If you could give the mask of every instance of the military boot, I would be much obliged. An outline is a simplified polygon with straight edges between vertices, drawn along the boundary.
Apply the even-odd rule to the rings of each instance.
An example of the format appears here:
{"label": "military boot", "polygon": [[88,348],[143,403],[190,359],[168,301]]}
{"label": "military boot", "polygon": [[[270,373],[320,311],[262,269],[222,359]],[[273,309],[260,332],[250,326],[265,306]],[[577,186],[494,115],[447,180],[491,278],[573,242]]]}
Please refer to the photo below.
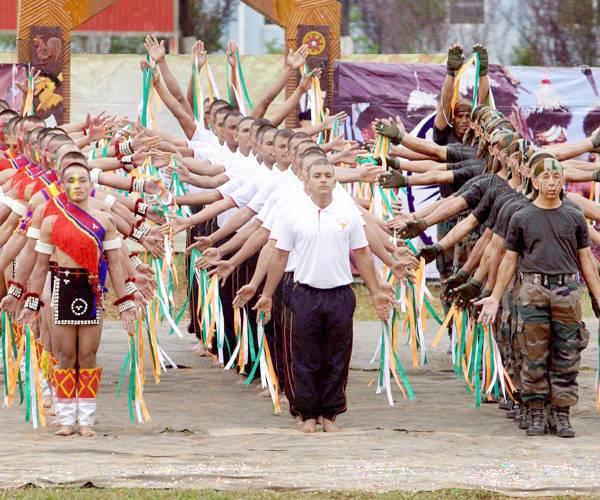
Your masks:
{"label": "military boot", "polygon": [[512,408],[506,413],[506,418],[515,420],[520,413],[521,406],[519,402],[515,401],[513,404]]}
{"label": "military boot", "polygon": [[529,410],[530,416],[530,422],[529,426],[526,431],[527,436],[543,436],[545,433],[545,412],[543,408],[534,408]]}
{"label": "military boot", "polygon": [[575,431],[571,425],[569,415],[570,411],[570,407],[560,407],[552,406],[551,411],[552,429],[554,433],[563,438],[571,438],[575,437]]}
{"label": "military boot", "polygon": [[516,421],[518,424],[520,429],[524,430],[528,428],[529,426],[529,411],[526,405],[522,404],[519,415]]}

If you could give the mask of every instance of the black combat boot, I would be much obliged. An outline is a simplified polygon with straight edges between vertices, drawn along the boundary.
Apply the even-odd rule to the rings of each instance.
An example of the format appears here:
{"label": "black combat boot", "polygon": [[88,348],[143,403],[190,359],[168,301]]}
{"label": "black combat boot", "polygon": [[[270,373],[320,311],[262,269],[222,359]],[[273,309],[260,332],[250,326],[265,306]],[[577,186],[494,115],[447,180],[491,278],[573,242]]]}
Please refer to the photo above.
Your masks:
{"label": "black combat boot", "polygon": [[507,412],[506,414],[506,418],[515,420],[520,413],[521,406],[519,402],[515,401],[513,404],[512,409]]}
{"label": "black combat boot", "polygon": [[526,405],[523,402],[518,418],[517,417],[516,421],[518,424],[520,429],[524,430],[528,428],[529,426],[529,411]]}
{"label": "black combat boot", "polygon": [[575,437],[575,431],[571,425],[569,415],[570,411],[570,407],[560,407],[552,406],[551,410],[552,428],[559,437],[566,438],[571,438]]}
{"label": "black combat boot", "polygon": [[499,403],[499,409],[508,411],[512,410],[513,406],[513,401],[510,399],[501,399]]}
{"label": "black combat boot", "polygon": [[525,433],[529,436],[543,436],[545,433],[545,413],[544,408],[534,408],[529,410],[530,416],[530,424]]}

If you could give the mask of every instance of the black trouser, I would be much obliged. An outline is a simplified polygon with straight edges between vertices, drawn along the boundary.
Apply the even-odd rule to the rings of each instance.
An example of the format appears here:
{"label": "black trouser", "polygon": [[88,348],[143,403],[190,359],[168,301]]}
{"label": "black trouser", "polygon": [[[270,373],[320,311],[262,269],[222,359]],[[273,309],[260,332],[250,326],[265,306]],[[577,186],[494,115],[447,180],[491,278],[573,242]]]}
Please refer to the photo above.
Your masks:
{"label": "black trouser", "polygon": [[[240,265],[232,274],[231,278],[233,286],[233,298],[241,287],[249,283],[252,278],[255,271],[258,258],[258,254],[254,254]],[[254,351],[258,353],[257,322],[257,318],[256,311],[253,309],[259,297],[257,293],[248,303],[246,307],[249,322],[253,332]],[[254,380],[260,379],[260,366],[255,373]],[[252,364],[249,364],[246,368],[246,374],[249,374],[252,368]],[[265,335],[269,325],[268,323],[265,327]]]}
{"label": "black trouser", "polygon": [[[185,259],[186,265],[186,274],[189,287],[189,280],[193,280],[189,305],[190,317],[190,321],[188,325],[188,333],[193,334],[200,340],[202,340],[202,331],[200,314],[197,314],[199,296],[198,283],[194,276],[189,276],[190,258],[189,254]],[[206,222],[193,226],[187,234],[187,247],[195,242],[195,237],[200,236],[209,236],[216,228],[216,219],[214,218]],[[202,206],[190,206],[192,213],[197,213],[204,207]]]}
{"label": "black trouser", "polygon": [[285,349],[286,337],[286,329],[289,324],[286,320],[286,315],[288,315],[288,308],[286,302],[286,291],[289,286],[293,284],[293,272],[285,273],[276,290],[273,296],[272,320],[265,326],[265,334],[271,354],[271,358],[277,375],[279,387],[282,391],[286,388],[286,353]]}
{"label": "black trouser", "polygon": [[291,370],[288,374],[292,392],[290,403],[292,414],[299,414],[303,420],[314,419],[320,416],[332,420],[339,414],[345,411],[347,406],[346,389],[352,348],[353,332],[353,315],[356,303],[354,293],[349,285],[328,289],[317,289],[306,285],[296,284],[291,289],[289,302],[292,316],[290,351],[291,363]]}

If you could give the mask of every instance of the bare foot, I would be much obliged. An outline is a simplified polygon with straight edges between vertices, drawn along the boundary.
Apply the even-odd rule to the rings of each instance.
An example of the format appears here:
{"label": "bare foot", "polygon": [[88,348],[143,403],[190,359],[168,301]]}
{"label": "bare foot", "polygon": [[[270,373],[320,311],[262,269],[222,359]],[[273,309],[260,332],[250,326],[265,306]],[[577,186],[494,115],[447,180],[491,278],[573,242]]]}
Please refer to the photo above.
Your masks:
{"label": "bare foot", "polygon": [[53,406],[48,406],[50,407],[45,407],[45,415],[48,416],[56,416],[56,414],[55,410]]}
{"label": "bare foot", "polygon": [[44,397],[43,400],[43,406],[44,408],[48,408],[52,407],[53,402],[52,397]]}
{"label": "bare foot", "polygon": [[57,418],[49,423],[49,427],[54,428],[59,428],[62,426]]}
{"label": "bare foot", "polygon": [[191,352],[196,355],[202,357],[208,356],[208,351],[205,347],[202,342],[198,342],[191,348]]}
{"label": "bare foot", "polygon": [[342,430],[341,428],[334,423],[334,421],[324,418],[323,419],[323,431],[326,432],[338,432]]}
{"label": "bare foot", "polygon": [[59,430],[55,432],[55,435],[60,436],[69,436],[74,434],[75,430],[73,426],[64,425],[59,428]]}
{"label": "bare foot", "polygon": [[318,416],[316,421],[317,425],[322,425],[323,423],[323,418],[322,416]]}
{"label": "bare foot", "polygon": [[308,419],[303,422],[303,424],[301,430],[304,433],[315,433],[316,431],[316,420],[314,419]]}
{"label": "bare foot", "polygon": [[93,431],[91,427],[87,426],[80,426],[79,433],[82,437],[95,437],[97,433]]}
{"label": "bare foot", "polygon": [[288,404],[289,402],[285,394],[281,393],[279,395],[279,403],[282,404]]}

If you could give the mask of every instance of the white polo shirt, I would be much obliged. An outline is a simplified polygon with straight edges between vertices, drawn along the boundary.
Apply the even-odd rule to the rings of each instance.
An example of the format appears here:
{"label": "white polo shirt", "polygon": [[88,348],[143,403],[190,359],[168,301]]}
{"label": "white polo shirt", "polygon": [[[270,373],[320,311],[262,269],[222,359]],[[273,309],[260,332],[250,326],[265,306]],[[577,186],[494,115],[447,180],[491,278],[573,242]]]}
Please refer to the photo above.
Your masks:
{"label": "white polo shirt", "polygon": [[349,257],[350,251],[368,246],[362,220],[357,210],[351,210],[347,203],[336,198],[326,207],[321,209],[307,196],[303,202],[295,203],[293,211],[288,207],[283,217],[279,217],[273,230],[277,237],[276,248],[290,252],[296,251],[295,281],[318,289],[329,289],[353,283]]}

